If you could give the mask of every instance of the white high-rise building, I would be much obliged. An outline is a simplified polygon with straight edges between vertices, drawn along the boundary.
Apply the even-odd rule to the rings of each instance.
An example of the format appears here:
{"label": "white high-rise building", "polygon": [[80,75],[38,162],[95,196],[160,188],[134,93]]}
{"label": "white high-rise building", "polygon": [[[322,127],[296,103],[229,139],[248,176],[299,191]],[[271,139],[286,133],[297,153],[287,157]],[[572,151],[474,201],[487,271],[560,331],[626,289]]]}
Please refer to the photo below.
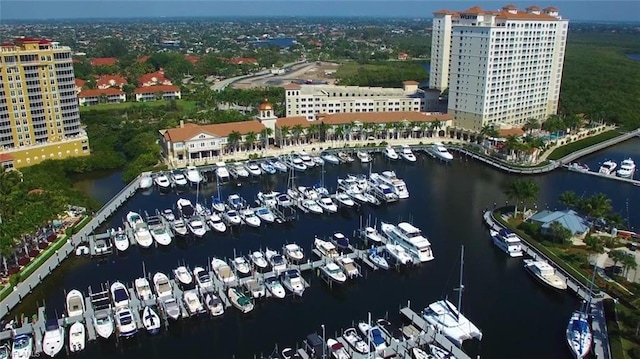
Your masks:
{"label": "white high-rise building", "polygon": [[568,26],[568,21],[561,18],[556,8],[550,7],[543,9],[533,6],[520,11],[514,5],[508,5],[497,11],[490,11],[475,7],[459,12],[444,10],[434,13],[433,27],[430,87],[442,91],[448,89],[449,94],[448,111],[453,116],[455,126],[479,131],[484,125],[501,125],[522,126],[530,117],[542,121],[557,112]]}

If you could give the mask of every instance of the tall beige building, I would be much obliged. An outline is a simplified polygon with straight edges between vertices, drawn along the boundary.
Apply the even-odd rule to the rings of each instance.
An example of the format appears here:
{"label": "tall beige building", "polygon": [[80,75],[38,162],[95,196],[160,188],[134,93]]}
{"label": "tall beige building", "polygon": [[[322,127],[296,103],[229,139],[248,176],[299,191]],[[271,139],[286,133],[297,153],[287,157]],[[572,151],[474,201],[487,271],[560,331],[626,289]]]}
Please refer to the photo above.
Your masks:
{"label": "tall beige building", "polygon": [[0,167],[23,167],[37,163],[47,159],[56,159],[89,154],[88,139],[81,127],[79,109],[75,83],[73,66],[70,48],[47,39],[19,38],[11,42],[0,44]]}
{"label": "tall beige building", "polygon": [[562,19],[555,7],[541,9],[533,5],[521,11],[511,4],[497,11],[490,11],[475,7],[459,12],[444,10],[434,13],[433,27],[430,87],[442,91],[448,88],[449,96],[448,111],[453,117],[455,126],[479,131],[485,125],[504,125],[521,126],[530,118],[543,120],[557,112],[568,26],[568,20]]}

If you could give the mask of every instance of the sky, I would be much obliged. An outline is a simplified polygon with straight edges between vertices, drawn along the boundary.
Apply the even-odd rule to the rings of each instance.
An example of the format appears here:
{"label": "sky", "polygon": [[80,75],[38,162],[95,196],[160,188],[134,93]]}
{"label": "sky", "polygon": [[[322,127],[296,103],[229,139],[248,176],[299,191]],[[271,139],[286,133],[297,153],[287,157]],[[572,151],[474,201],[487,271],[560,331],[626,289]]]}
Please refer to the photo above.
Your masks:
{"label": "sky", "polygon": [[[369,17],[431,17],[433,12],[440,9],[463,10],[473,6],[478,6],[490,10],[496,10],[509,3],[508,0],[500,1],[463,1],[399,0],[395,1],[383,0],[238,0],[231,1],[221,0],[65,0],[0,0],[0,24],[5,20],[79,19],[88,18],[182,17],[233,16],[331,16],[350,17],[354,16]],[[519,1],[510,2],[521,9],[534,4],[540,7],[553,6],[557,8],[562,16],[571,20],[628,21],[640,22],[640,0],[615,1],[563,0],[546,0],[539,2],[534,0],[525,2]]]}

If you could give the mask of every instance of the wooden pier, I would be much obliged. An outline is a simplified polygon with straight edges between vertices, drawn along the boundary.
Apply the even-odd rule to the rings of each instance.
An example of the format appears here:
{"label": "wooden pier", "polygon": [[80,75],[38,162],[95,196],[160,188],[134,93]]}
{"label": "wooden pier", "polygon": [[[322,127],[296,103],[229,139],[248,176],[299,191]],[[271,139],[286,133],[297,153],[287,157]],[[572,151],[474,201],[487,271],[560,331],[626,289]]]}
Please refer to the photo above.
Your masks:
{"label": "wooden pier", "polygon": [[603,178],[619,181],[619,182],[628,183],[636,186],[640,186],[640,181],[632,178],[625,178],[616,176],[615,173],[610,175],[588,170],[586,169],[581,169],[571,166],[571,164],[567,164],[562,166],[570,171],[598,177]]}

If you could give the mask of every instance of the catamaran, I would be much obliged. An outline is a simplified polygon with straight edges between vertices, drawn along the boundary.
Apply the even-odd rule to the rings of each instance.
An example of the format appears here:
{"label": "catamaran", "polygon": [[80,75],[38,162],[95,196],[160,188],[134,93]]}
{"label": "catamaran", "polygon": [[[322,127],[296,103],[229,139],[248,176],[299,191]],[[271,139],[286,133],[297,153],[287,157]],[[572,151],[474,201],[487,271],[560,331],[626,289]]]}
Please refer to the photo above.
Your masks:
{"label": "catamaran", "polygon": [[381,226],[381,230],[389,239],[405,248],[422,262],[432,261],[434,257],[429,240],[425,237],[419,229],[407,222],[402,222],[395,226],[391,224],[382,222]]}

